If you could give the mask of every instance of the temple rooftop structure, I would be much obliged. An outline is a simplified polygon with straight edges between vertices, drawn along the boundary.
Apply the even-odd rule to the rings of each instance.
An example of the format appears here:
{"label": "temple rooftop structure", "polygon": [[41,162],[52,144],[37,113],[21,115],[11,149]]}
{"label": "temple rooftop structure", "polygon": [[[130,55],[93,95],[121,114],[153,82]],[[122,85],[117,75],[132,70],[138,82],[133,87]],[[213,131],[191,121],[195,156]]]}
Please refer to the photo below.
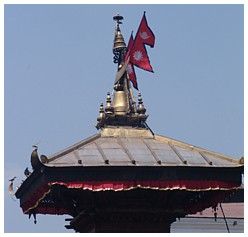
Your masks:
{"label": "temple rooftop structure", "polygon": [[107,92],[106,104],[101,103],[96,126],[98,132],[94,135],[48,157],[43,156],[39,157],[36,147],[31,156],[31,162],[33,171],[22,184],[15,194],[20,201],[20,205],[24,213],[29,215],[46,214],[67,214],[73,218],[65,219],[70,222],[64,227],[80,232],[170,232],[170,226],[172,222],[187,215],[196,213],[210,207],[215,208],[239,189],[244,166],[243,159],[237,160],[221,154],[164,136],[155,134],[146,122],[148,116],[140,92],[138,96],[138,101],[135,100],[127,69],[130,60],[125,57],[128,50],[119,26],[124,18],[118,15],[113,18],[116,22],[113,51],[114,55],[114,61],[117,65],[117,71],[114,82],[114,91],[112,96]]}
{"label": "temple rooftop structure", "polygon": [[81,167],[98,166],[143,166],[158,167],[162,166],[170,167],[177,166],[190,168],[191,167],[221,167],[232,168],[240,166],[240,162],[224,155],[201,148],[163,136],[154,134],[148,129],[144,128],[122,127],[111,127],[102,128],[101,131],[91,137],[77,143],[66,149],[55,154],[44,164],[49,167],[64,167],[77,166]]}

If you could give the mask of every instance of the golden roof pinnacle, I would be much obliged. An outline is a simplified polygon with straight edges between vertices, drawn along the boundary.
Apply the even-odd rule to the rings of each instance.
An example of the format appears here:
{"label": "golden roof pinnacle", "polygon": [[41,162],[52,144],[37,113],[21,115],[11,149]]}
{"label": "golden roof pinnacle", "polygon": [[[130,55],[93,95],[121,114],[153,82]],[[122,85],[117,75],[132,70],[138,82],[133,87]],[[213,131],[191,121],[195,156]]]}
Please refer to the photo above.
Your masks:
{"label": "golden roof pinnacle", "polygon": [[118,14],[112,18],[116,21],[116,27],[115,32],[113,49],[114,59],[114,63],[118,63],[117,72],[114,84],[114,91],[112,99],[109,92],[107,95],[106,101],[106,105],[105,109],[102,103],[100,106],[99,115],[97,119],[98,123],[96,124],[97,129],[102,128],[109,125],[114,126],[122,126],[147,127],[145,123],[148,116],[145,114],[146,110],[143,103],[140,92],[139,94],[138,103],[137,107],[135,101],[133,97],[133,93],[131,89],[131,84],[126,72],[129,61],[129,59],[125,59],[126,50],[127,50],[123,35],[122,34],[119,25],[122,24],[123,17]]}

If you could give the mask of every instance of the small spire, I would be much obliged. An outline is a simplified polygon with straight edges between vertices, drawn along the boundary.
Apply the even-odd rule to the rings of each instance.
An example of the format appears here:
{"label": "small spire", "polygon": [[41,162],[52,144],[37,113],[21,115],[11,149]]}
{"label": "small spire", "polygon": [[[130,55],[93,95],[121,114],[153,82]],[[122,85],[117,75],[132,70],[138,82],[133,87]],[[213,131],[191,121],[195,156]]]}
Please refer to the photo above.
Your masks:
{"label": "small spire", "polygon": [[99,120],[99,122],[103,120],[105,116],[103,104],[102,102],[100,105],[99,111],[99,115],[97,119],[98,122]]}
{"label": "small spire", "polygon": [[147,128],[147,126],[145,122],[148,116],[142,100],[141,94],[139,94],[138,101],[137,105],[134,100],[129,78],[128,79],[127,72],[126,73],[128,62],[125,62],[125,55],[127,48],[123,37],[120,28],[120,24],[122,24],[123,17],[118,14],[112,18],[116,21],[115,34],[113,49],[114,59],[114,63],[117,63],[117,70],[115,78],[113,95],[111,96],[109,92],[107,94],[106,101],[106,105],[105,109],[102,103],[99,110],[99,116],[97,117],[97,121],[96,128],[101,129],[108,126],[127,126]]}
{"label": "small spire", "polygon": [[108,114],[112,114],[113,112],[113,108],[111,104],[112,103],[111,100],[110,92],[108,92],[107,95],[106,99],[106,103],[105,112]]}
{"label": "small spire", "polygon": [[123,23],[121,22],[124,18],[117,13],[117,15],[113,17],[113,20],[117,22],[117,27],[118,27],[120,26],[118,25]]}
{"label": "small spire", "polygon": [[121,62],[122,62],[124,53],[125,53],[126,47],[126,45],[122,34],[120,29],[119,25],[122,24],[121,20],[123,20],[123,17],[118,14],[112,18],[114,19],[112,20],[116,21],[116,25],[114,41],[113,48],[114,59],[114,63],[118,63],[119,66]]}
{"label": "small spire", "polygon": [[141,115],[145,115],[146,109],[145,109],[141,95],[140,91],[138,94],[138,105],[137,112]]}

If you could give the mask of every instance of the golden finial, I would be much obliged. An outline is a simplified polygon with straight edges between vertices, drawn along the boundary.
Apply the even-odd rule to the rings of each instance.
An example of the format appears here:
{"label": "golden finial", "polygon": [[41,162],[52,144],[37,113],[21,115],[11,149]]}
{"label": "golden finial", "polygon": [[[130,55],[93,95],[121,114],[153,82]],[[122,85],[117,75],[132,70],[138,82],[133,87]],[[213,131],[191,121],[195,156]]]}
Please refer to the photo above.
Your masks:
{"label": "golden finial", "polygon": [[118,25],[123,23],[121,22],[124,18],[118,14],[117,15],[113,17],[113,20],[117,22],[117,27],[118,27],[120,26]]}
{"label": "golden finial", "polygon": [[118,14],[112,18],[114,19],[112,20],[116,21],[117,25],[116,26],[114,42],[113,49],[114,59],[114,63],[118,63],[118,65],[120,64],[123,58],[124,53],[126,48],[126,45],[122,34],[120,29],[119,25],[122,24],[121,20],[123,20],[123,17]]}
{"label": "golden finial", "polygon": [[102,121],[104,118],[105,116],[103,104],[102,102],[100,105],[99,113],[99,117],[98,115],[97,121]]}
{"label": "golden finial", "polygon": [[107,93],[106,103],[105,112],[108,114],[112,114],[113,112],[113,108],[111,104],[111,99],[110,92]]}
{"label": "golden finial", "polygon": [[145,122],[148,116],[144,113],[147,113],[142,100],[141,94],[139,94],[137,106],[134,100],[129,79],[126,72],[128,61],[125,62],[125,55],[127,48],[123,37],[120,28],[120,24],[122,24],[123,17],[118,14],[112,18],[116,21],[115,35],[113,49],[114,59],[114,63],[118,63],[116,76],[115,78],[113,95],[111,97],[110,93],[107,93],[106,101],[106,105],[105,109],[102,103],[100,107],[99,114],[97,119],[97,123],[96,128],[99,129],[109,126],[131,126],[147,128]]}
{"label": "golden finial", "polygon": [[138,98],[138,103],[137,112],[141,115],[145,115],[146,109],[145,109],[141,95],[141,94],[139,91]]}

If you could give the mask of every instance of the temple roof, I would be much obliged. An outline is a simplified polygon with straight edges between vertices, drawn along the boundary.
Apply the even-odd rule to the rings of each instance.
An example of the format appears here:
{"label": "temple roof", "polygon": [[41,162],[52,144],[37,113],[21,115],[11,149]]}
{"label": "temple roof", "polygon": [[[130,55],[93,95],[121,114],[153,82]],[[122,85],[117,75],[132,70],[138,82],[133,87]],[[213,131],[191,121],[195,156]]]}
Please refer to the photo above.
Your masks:
{"label": "temple roof", "polygon": [[[113,19],[117,22],[113,48],[114,58],[114,63],[118,64],[112,94],[107,93],[106,104],[101,103],[96,126],[98,133],[48,157],[44,155],[38,156],[38,147],[34,146],[31,156],[31,165],[34,172],[25,171],[26,178],[15,194],[20,201],[20,205],[24,213],[31,215],[42,214],[68,214],[75,217],[70,223],[69,227],[81,232],[87,229],[92,217],[97,220],[104,219],[110,215],[112,224],[116,226],[116,219],[123,220],[133,214],[136,219],[137,212],[142,218],[143,214],[150,216],[157,212],[160,220],[162,214],[170,218],[180,217],[200,211],[210,206],[214,207],[226,197],[237,190],[241,183],[241,172],[243,172],[243,159],[236,160],[221,154],[164,136],[154,134],[146,122],[148,115],[140,92],[135,95],[132,89],[131,80],[128,73],[128,68],[130,56],[126,58],[128,50],[121,32],[120,27],[122,16],[117,15]],[[113,217],[113,213],[118,215]],[[81,226],[78,230],[77,225]],[[91,192],[95,192],[93,196]]]}
{"label": "temple roof", "polygon": [[79,142],[49,157],[48,161],[44,165],[51,167],[84,166],[183,166],[206,167],[229,167],[242,166],[239,161],[224,155],[201,148],[167,137],[153,134],[149,129],[126,127],[108,127],[103,129],[98,133],[93,136]]}

